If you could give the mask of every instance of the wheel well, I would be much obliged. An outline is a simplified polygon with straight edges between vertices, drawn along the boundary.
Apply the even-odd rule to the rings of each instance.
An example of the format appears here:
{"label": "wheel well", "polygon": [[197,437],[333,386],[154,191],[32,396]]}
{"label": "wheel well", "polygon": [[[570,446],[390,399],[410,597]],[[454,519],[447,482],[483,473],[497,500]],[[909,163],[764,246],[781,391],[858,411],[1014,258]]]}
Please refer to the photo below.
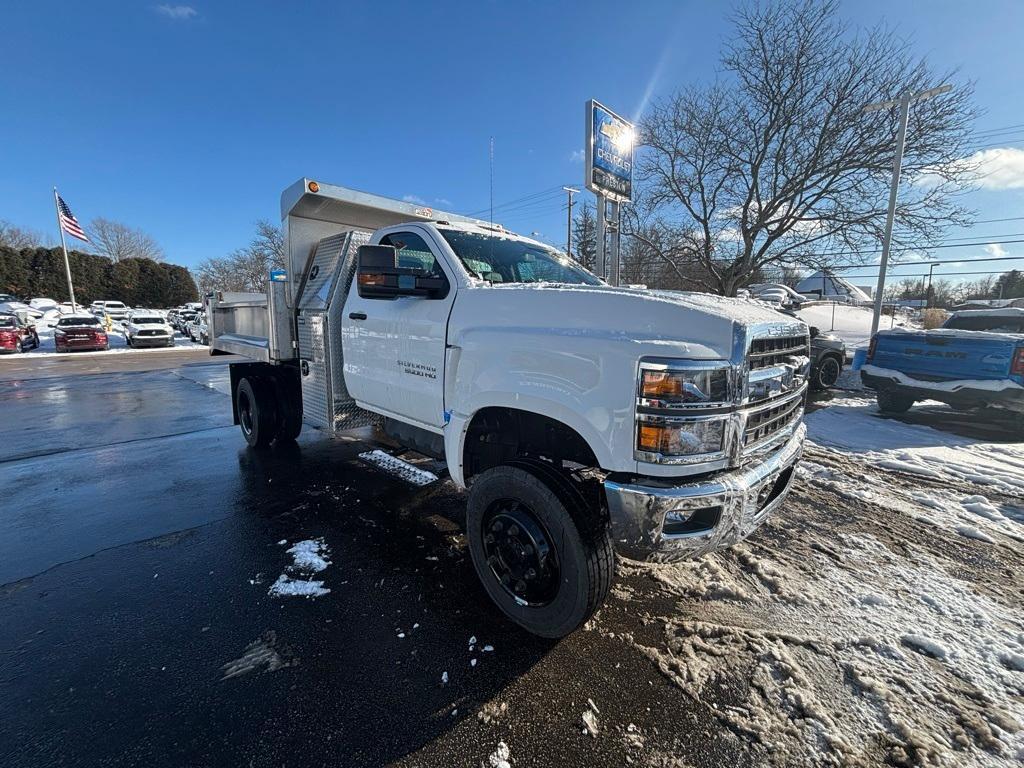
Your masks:
{"label": "wheel well", "polygon": [[571,427],[553,418],[527,411],[504,407],[487,407],[475,413],[468,427],[463,455],[464,476],[467,481],[473,476],[492,467],[507,463],[513,459],[526,457],[546,460],[558,467],[564,467],[566,463],[589,467],[597,466],[596,457],[587,442]]}

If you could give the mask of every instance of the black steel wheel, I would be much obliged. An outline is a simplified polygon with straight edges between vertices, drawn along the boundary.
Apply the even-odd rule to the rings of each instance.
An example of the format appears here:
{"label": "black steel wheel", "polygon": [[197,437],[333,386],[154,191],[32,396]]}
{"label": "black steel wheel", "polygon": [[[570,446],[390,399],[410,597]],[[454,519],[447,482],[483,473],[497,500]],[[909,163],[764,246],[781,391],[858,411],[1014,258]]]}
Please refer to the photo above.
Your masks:
{"label": "black steel wheel", "polygon": [[468,495],[466,531],[472,562],[486,592],[504,614],[532,634],[555,639],[570,634],[588,619],[605,599],[613,578],[615,562],[609,526],[600,509],[591,508],[560,470],[519,462],[490,468],[474,478]]}
{"label": "black steel wheel", "polygon": [[493,576],[509,596],[530,606],[542,606],[548,604],[557,592],[560,578],[558,559],[551,536],[530,507],[521,501],[509,498],[496,500],[487,510],[481,523],[481,532],[487,563]]}
{"label": "black steel wheel", "polygon": [[811,379],[811,386],[816,390],[825,390],[830,388],[835,385],[839,378],[841,373],[841,365],[839,361],[836,357],[830,355],[821,359],[814,369]]}

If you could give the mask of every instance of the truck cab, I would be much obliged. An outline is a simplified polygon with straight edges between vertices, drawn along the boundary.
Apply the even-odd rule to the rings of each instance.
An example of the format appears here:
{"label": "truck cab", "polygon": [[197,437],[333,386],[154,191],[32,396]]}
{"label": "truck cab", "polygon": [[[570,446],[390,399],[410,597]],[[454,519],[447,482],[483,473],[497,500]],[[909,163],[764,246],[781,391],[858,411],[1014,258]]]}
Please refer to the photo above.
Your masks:
{"label": "truck cab", "polygon": [[269,281],[267,294],[215,294],[210,303],[211,352],[244,354],[254,362],[232,364],[234,418],[253,447],[296,437],[304,422],[330,434],[371,424],[392,441],[444,462],[455,485],[468,489],[466,531],[474,566],[487,592],[504,613],[533,633],[556,638],[576,629],[600,606],[614,576],[614,553],[658,562],[698,556],[735,543],[751,533],[784,501],[803,445],[802,418],[809,363],[807,326],[767,308],[721,297],[609,286],[548,245],[509,232],[496,225],[303,179],[281,197],[289,266],[285,280]]}

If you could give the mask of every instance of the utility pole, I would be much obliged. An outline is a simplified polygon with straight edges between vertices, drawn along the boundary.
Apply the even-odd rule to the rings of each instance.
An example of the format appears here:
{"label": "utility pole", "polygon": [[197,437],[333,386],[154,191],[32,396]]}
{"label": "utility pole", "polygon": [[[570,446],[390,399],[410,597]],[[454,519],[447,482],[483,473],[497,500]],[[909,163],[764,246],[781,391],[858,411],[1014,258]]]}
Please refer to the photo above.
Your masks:
{"label": "utility pole", "polygon": [[906,136],[910,104],[916,102],[932,98],[952,90],[952,85],[946,84],[941,86],[914,93],[908,90],[897,99],[871,104],[863,108],[862,112],[867,113],[898,106],[900,110],[899,126],[888,205],[887,215],[883,239],[883,245],[871,327],[871,336],[877,332],[882,308],[884,288],[892,235]]}
{"label": "utility pole", "polygon": [[564,185],[562,189],[567,192],[568,199],[567,208],[567,222],[566,245],[566,255],[571,257],[571,244],[572,222],[572,209],[574,204],[573,195],[581,191]]}
{"label": "utility pole", "polygon": [[939,264],[934,262],[929,265],[928,282],[926,292],[926,309],[931,307],[933,268]]}

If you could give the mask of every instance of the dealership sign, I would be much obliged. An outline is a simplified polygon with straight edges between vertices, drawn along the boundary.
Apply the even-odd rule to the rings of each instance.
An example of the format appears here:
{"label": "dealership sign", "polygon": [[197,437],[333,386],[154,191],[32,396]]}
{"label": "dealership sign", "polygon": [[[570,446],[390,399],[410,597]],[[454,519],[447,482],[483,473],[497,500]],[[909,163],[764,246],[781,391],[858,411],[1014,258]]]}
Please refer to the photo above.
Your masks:
{"label": "dealership sign", "polygon": [[634,128],[632,124],[594,100],[587,101],[586,159],[586,185],[592,192],[620,202],[631,201],[634,142]]}

